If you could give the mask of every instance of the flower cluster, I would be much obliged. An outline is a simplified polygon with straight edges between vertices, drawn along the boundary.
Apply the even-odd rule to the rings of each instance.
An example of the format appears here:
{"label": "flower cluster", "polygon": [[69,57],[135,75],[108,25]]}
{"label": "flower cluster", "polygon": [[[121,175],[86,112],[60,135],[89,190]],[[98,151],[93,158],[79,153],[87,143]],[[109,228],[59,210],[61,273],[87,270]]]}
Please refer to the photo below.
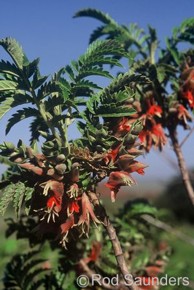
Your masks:
{"label": "flower cluster", "polygon": [[97,226],[102,223],[104,217],[97,215],[91,196],[92,192],[98,183],[108,177],[106,185],[110,190],[111,194],[111,200],[115,201],[117,193],[121,186],[130,186],[136,183],[131,175],[134,171],[140,174],[144,174],[145,165],[134,159],[143,152],[137,148],[139,145],[136,140],[142,127],[141,122],[137,122],[126,128],[125,134],[121,137],[117,137],[113,143],[112,149],[102,151],[101,153],[84,148],[78,147],[71,143],[67,157],[62,152],[54,156],[45,154],[36,152],[31,148],[21,144],[17,148],[12,144],[5,143],[2,147],[2,154],[8,155],[11,161],[16,163],[25,179],[29,186],[33,188],[33,193],[31,198],[30,213],[31,214],[39,217],[39,225],[33,230],[42,234],[59,239],[64,246],[69,239],[69,233],[77,233],[79,236],[83,234],[88,235],[91,223]]}
{"label": "flower cluster", "polygon": [[182,73],[181,78],[182,82],[183,82],[181,86],[181,94],[180,94],[182,99],[184,100],[186,104],[184,105],[191,107],[189,108],[194,109],[194,69],[192,65],[190,68],[189,64],[187,64],[184,69]]}
{"label": "flower cluster", "polygon": [[162,123],[162,116],[163,112],[162,107],[157,104],[154,97],[154,93],[150,91],[141,101],[134,101],[132,105],[126,104],[127,107],[132,106],[137,112],[129,117],[125,117],[120,120],[112,129],[116,137],[123,136],[128,132],[129,132],[132,125],[136,120],[140,120],[143,125],[143,130],[139,133],[139,138],[141,142],[141,145],[148,153],[153,145],[161,150],[164,144],[165,145],[167,141],[163,128]]}
{"label": "flower cluster", "polygon": [[138,149],[139,144],[136,140],[142,128],[141,122],[137,122],[129,123],[127,118],[123,118],[119,124],[118,122],[117,141],[117,145],[111,149],[106,152],[103,159],[110,172],[108,175],[108,180],[105,186],[109,188],[111,193],[111,199],[113,203],[116,198],[116,194],[117,194],[121,186],[131,186],[136,183],[134,179],[131,174],[131,173],[135,172],[142,175],[144,174],[144,170],[147,166],[144,164],[135,160],[136,157],[142,154],[142,151]]}

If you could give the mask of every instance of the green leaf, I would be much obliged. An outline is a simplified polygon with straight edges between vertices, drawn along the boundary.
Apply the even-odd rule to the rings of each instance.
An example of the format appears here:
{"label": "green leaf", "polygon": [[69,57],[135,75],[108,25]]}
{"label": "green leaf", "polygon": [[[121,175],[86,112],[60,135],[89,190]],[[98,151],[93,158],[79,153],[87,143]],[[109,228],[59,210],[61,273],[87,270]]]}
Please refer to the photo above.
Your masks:
{"label": "green leaf", "polygon": [[142,85],[148,84],[152,84],[151,83],[150,79],[146,76],[141,74],[130,74],[128,71],[127,73],[118,75],[117,78],[113,79],[113,80],[110,85],[104,88],[99,94],[100,99],[102,103],[106,103],[110,101],[109,100],[114,93],[118,93],[119,91],[123,91],[127,88],[132,88],[134,83]]}
{"label": "green leaf", "polygon": [[96,19],[104,23],[104,24],[108,24],[112,23],[113,24],[117,24],[109,15],[102,12],[98,10],[94,9],[85,9],[78,11],[74,16],[74,18],[79,17],[91,17]]}
{"label": "green leaf", "polygon": [[2,60],[0,63],[0,73],[3,73],[11,75],[15,77],[19,77],[20,76],[20,72],[16,66],[14,65],[16,64],[11,64],[10,62]]}
{"label": "green leaf", "polygon": [[175,62],[179,67],[180,64],[180,55],[176,47],[171,45],[170,39],[166,39],[166,45],[173,58]]}
{"label": "green leaf", "polygon": [[32,86],[34,90],[38,88],[43,85],[46,80],[48,77],[49,76],[40,76],[39,71],[36,71],[34,74],[32,82]]}
{"label": "green leaf", "polygon": [[47,83],[45,83],[38,89],[37,96],[38,99],[41,100],[45,98],[50,95],[54,95],[56,94],[58,95],[60,91],[60,85],[52,80]]}
{"label": "green leaf", "polygon": [[11,97],[8,98],[1,104],[0,109],[0,119],[9,111],[10,111],[11,108],[12,110],[12,105],[14,101],[15,100]]}
{"label": "green leaf", "polygon": [[48,137],[48,130],[49,132],[47,124],[42,120],[41,116],[36,116],[36,118],[31,122],[30,127],[31,136],[30,139],[30,144],[35,143],[33,142],[38,140],[40,136],[42,136],[40,132],[44,132]]}
{"label": "green leaf", "polygon": [[15,39],[8,37],[9,38],[2,39],[0,40],[0,44],[7,52],[11,57],[15,63],[18,68],[22,69],[24,64],[27,62],[27,59],[21,47],[17,41]]}
{"label": "green leaf", "polygon": [[[4,289],[16,290],[21,289],[35,289],[31,287],[31,286],[35,284],[35,286],[39,286],[39,285],[43,286],[43,280],[44,274],[43,274],[46,270],[40,265],[39,264],[44,262],[46,260],[40,259],[34,259],[34,256],[39,253],[40,254],[38,251],[34,251],[27,254],[19,255],[15,255],[12,259],[7,265],[5,270],[5,274],[3,279]],[[39,288],[34,288],[37,289],[41,289]],[[41,281],[42,283],[38,282]]]}
{"label": "green leaf", "polygon": [[25,75],[26,73],[28,79],[29,78],[38,70],[38,65],[40,60],[39,59],[38,57],[37,59],[36,59],[28,64],[24,66],[23,71],[24,69]]}
{"label": "green leaf", "polygon": [[127,215],[128,218],[130,218],[141,215],[147,214],[151,215],[156,216],[157,212],[157,209],[149,204],[149,203],[138,202],[134,202],[128,210]]}
{"label": "green leaf", "polygon": [[39,113],[38,114],[38,110],[34,108],[28,107],[29,108],[24,108],[20,110],[19,110],[14,114],[12,116],[8,121],[6,128],[6,134],[8,134],[12,127],[18,123],[19,122],[27,118],[32,117],[37,117]]}
{"label": "green leaf", "polygon": [[105,34],[104,28],[106,27],[104,26],[99,26],[98,28],[94,30],[90,36],[89,43],[91,43],[95,41],[99,38]]}
{"label": "green leaf", "polygon": [[143,252],[142,252],[138,254],[136,252],[136,256],[135,257],[132,261],[132,268],[135,269],[139,269],[144,268],[144,266],[148,263],[150,258],[150,254],[148,250],[146,249],[144,249]]}
{"label": "green leaf", "polygon": [[115,117],[119,117],[130,116],[137,112],[136,111],[136,110],[132,108],[128,108],[123,106],[119,107],[114,107],[113,104],[109,104],[111,105],[103,105],[98,108],[95,113],[97,116],[113,118]]}
{"label": "green leaf", "polygon": [[8,91],[12,91],[16,90],[16,89],[18,85],[17,83],[9,80],[0,80],[0,93],[1,91],[3,92]]}
{"label": "green leaf", "polygon": [[104,70],[101,68],[100,68],[94,67],[96,68],[87,69],[82,71],[82,70],[79,71],[79,75],[76,77],[76,81],[78,81],[78,80],[86,77],[91,76],[93,75],[106,77],[112,79],[113,77],[109,72]]}
{"label": "green leaf", "polygon": [[68,75],[73,82],[75,78],[74,73],[74,72],[70,65],[68,65],[65,67],[65,71]]}
{"label": "green leaf", "polygon": [[104,57],[107,55],[113,55],[124,56],[126,53],[120,43],[115,40],[106,40],[102,41],[98,40],[90,44],[85,54],[80,57],[79,60],[84,66],[94,64],[102,63],[104,62],[106,64],[111,64],[111,59],[113,63],[119,62],[116,59],[108,57]]}
{"label": "green leaf", "polygon": [[5,214],[6,210],[10,203],[11,202],[12,202],[15,192],[15,185],[13,184],[9,184],[11,185],[7,186],[5,192],[4,190],[0,200],[0,214],[3,215]]}
{"label": "green leaf", "polygon": [[6,210],[10,203],[13,203],[13,206],[18,217],[20,215],[21,209],[24,203],[30,200],[32,196],[34,189],[29,187],[25,186],[25,184],[21,182],[14,183],[16,184],[10,183],[3,191],[3,192],[2,196],[0,200],[0,214],[3,215],[4,215]]}

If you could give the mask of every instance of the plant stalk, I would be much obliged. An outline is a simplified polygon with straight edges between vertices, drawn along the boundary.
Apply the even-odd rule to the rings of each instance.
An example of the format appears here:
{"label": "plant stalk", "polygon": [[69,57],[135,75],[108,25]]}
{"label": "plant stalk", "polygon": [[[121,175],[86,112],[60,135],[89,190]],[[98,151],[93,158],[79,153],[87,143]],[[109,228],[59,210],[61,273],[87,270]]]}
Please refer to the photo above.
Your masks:
{"label": "plant stalk", "polygon": [[169,129],[170,136],[172,143],[173,148],[175,153],[177,157],[178,163],[182,177],[183,182],[186,190],[188,194],[190,200],[194,207],[194,192],[189,174],[189,171],[188,171],[181,147],[178,141],[176,128],[175,130],[173,127],[173,129]]}
{"label": "plant stalk", "polygon": [[98,198],[95,193],[91,192],[89,193],[90,197],[93,204],[99,211],[100,217],[106,230],[110,240],[111,241],[114,253],[117,263],[119,269],[123,277],[125,284],[126,288],[130,290],[139,290],[139,289],[135,283],[136,282],[132,282],[133,278],[132,274],[130,273],[129,273],[127,265],[124,256],[119,239],[117,235],[116,231],[111,222],[107,214],[105,209],[100,203]]}

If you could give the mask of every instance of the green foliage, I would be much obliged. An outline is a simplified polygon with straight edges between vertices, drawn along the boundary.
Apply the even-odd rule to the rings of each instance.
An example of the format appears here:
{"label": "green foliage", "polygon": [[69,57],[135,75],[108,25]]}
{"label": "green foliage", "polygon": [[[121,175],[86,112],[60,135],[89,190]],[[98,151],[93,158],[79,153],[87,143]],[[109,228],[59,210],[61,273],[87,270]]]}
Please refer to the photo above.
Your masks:
{"label": "green foliage", "polygon": [[0,42],[0,45],[6,50],[13,60],[16,66],[21,70],[27,61],[27,59],[21,47],[17,41],[16,40],[9,37],[9,38],[2,39]]}
{"label": "green foliage", "polygon": [[[45,272],[46,270],[43,266],[39,265],[44,263],[45,261],[46,260],[36,258],[35,260],[34,257],[39,252],[33,251],[27,254],[19,255],[14,256],[12,260],[8,263],[6,268],[5,271],[5,275],[3,280],[4,282],[4,289],[8,289],[17,290],[19,289],[24,290],[31,290],[40,289],[41,284],[43,284],[43,280],[41,278],[41,274]],[[38,281],[36,281],[36,276],[40,277]]]}
{"label": "green foliage", "polygon": [[14,184],[14,183],[9,184],[3,192],[0,201],[0,212],[3,216],[4,215],[7,208],[12,201],[13,205],[13,206],[18,217],[20,215],[22,206],[23,204],[24,203],[30,199],[32,195],[33,189],[25,186],[25,184],[21,182],[17,182],[17,183]]}
{"label": "green foliage", "polygon": [[[139,51],[141,55],[145,56],[143,46],[145,42],[147,37],[141,29],[135,24],[130,24],[129,28],[124,25],[120,25],[107,14],[104,13],[98,10],[92,9],[85,9],[77,12],[74,17],[91,17],[96,19],[102,22],[104,24],[103,25],[94,30],[90,37],[90,43],[103,36],[105,36],[107,40],[108,39],[115,39],[120,42],[122,42],[122,48],[123,46],[126,50],[134,45]],[[115,57],[117,58],[116,54]]]}

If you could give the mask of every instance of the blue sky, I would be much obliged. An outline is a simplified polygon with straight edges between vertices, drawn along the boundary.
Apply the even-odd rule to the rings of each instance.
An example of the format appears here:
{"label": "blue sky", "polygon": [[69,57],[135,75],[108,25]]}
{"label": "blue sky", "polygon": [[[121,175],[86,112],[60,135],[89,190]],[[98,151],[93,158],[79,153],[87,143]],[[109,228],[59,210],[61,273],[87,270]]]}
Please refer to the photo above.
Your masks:
{"label": "blue sky", "polygon": [[[137,0],[133,1],[127,0],[62,0],[55,1],[47,0],[35,0],[31,1],[23,0],[3,0],[1,4],[0,31],[0,39],[9,36],[16,38],[21,44],[30,60],[40,56],[40,66],[42,74],[51,74],[75,59],[85,51],[87,47],[90,34],[99,23],[98,21],[88,18],[72,18],[77,11],[84,8],[96,8],[111,15],[118,23],[128,24],[134,22],[144,29],[149,24],[157,30],[162,46],[166,36],[170,36],[173,27],[178,25],[186,18],[194,16],[194,0],[165,0],[161,1],[153,0]],[[174,160],[169,143],[165,150],[165,156],[156,151],[143,159],[149,166],[146,174],[143,180],[157,178],[158,182],[164,182],[175,172],[166,160],[168,154]],[[9,135],[5,137],[4,132],[7,116],[0,123],[0,144],[5,140],[15,142],[20,138],[27,142],[29,134],[28,125],[27,121],[22,123],[22,130],[20,125],[13,128]],[[194,167],[193,149],[194,137],[193,135],[184,146],[183,150],[188,164]],[[4,58],[5,54],[0,48],[0,58]],[[180,131],[180,139],[184,139],[185,133]]]}

